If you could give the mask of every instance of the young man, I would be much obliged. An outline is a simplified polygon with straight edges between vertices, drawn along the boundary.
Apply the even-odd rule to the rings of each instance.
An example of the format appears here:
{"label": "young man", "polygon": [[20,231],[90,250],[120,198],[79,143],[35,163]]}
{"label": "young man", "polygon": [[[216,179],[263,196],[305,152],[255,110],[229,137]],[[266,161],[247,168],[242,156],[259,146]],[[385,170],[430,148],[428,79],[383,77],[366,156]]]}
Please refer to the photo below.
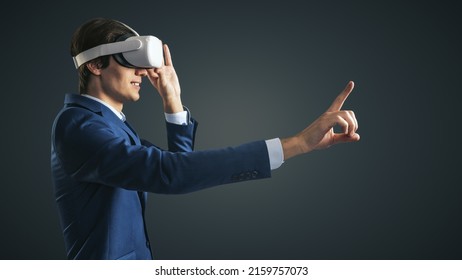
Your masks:
{"label": "young man", "polygon": [[[351,81],[326,112],[305,129],[293,137],[252,142],[235,147],[201,151],[193,151],[197,123],[182,103],[180,86],[167,45],[163,45],[165,60],[160,67],[147,69],[126,66],[116,55],[99,56],[78,67],[80,82],[79,94],[66,94],[64,106],[54,121],[52,131],[51,168],[56,197],[68,258],[73,259],[153,259],[144,218],[146,192],[175,194],[191,192],[210,187],[229,183],[270,177],[272,169],[278,168],[283,162],[291,157],[344,142],[354,142],[359,140],[357,121],[352,111],[342,111],[341,107],[355,85]],[[124,103],[138,100],[143,77],[147,77],[161,97],[165,113],[168,142],[168,152],[140,138],[125,120],[122,110]],[[97,18],[87,22],[77,29],[72,38],[70,54],[74,57],[91,48],[120,40],[121,36],[128,37],[137,35],[135,31],[119,21]],[[334,133],[333,128],[336,124],[343,128],[342,133]]]}

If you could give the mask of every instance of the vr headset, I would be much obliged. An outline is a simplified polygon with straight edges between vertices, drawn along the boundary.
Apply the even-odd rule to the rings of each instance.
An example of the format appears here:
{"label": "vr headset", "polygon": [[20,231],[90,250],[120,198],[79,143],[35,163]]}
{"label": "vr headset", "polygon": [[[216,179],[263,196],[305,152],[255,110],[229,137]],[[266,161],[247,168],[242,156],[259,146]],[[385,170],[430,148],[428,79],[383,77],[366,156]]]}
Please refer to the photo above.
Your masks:
{"label": "vr headset", "polygon": [[101,56],[112,55],[118,63],[126,67],[133,68],[158,68],[162,66],[163,56],[163,49],[162,42],[157,38],[151,35],[141,36],[134,30],[125,24],[120,22],[122,24],[131,30],[136,35],[130,34],[123,35],[116,40],[116,42],[99,45],[80,53],[73,58],[76,69],[86,62]]}

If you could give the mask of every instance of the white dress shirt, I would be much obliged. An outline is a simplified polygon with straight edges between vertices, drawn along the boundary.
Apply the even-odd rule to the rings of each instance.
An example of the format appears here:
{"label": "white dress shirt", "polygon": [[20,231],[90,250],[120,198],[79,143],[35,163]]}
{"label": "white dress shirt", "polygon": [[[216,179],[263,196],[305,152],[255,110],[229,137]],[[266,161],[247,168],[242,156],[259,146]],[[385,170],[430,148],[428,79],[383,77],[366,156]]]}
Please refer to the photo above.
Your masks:
{"label": "white dress shirt", "polygon": [[[269,156],[270,166],[271,170],[277,169],[284,163],[283,156],[283,151],[281,142],[279,138],[272,138],[274,139],[265,140]],[[181,111],[183,112],[173,113],[174,114],[165,113],[165,118],[167,122],[179,125],[186,125],[188,121],[188,116],[187,111]],[[117,111],[117,110],[107,103],[95,97],[85,94],[81,94],[84,96],[100,103],[107,107],[123,121],[127,120],[125,116],[122,112]]]}

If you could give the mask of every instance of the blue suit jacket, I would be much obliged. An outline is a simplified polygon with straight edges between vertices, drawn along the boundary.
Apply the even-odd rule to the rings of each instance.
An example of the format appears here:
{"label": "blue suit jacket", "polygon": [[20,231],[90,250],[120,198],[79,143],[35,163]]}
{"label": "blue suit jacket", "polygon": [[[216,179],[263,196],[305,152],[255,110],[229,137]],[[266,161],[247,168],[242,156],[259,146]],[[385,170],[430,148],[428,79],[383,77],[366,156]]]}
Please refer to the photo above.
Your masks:
{"label": "blue suit jacket", "polygon": [[52,175],[58,209],[68,258],[73,259],[152,259],[150,246],[144,218],[144,211],[146,200],[146,192],[170,194],[186,193],[218,185],[247,180],[271,177],[267,148],[264,141],[257,141],[235,147],[200,151],[193,151],[194,139],[197,123],[192,117],[187,125],[178,125],[167,123],[168,151],[163,150],[144,140],[139,139],[136,133],[130,126],[119,119],[109,108],[91,99],[75,94],[66,94],[64,106],[55,119],[52,130],[51,161]]}

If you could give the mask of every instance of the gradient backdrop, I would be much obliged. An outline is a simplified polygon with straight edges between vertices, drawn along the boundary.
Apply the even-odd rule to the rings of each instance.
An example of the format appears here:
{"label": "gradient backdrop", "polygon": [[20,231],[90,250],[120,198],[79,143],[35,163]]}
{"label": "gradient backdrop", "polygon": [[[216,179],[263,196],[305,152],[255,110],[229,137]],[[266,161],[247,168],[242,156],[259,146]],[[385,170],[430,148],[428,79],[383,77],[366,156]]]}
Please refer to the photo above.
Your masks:
{"label": "gradient backdrop", "polygon": [[[0,218],[0,259],[62,259],[66,257],[51,183],[49,163],[51,123],[62,105],[65,92],[76,92],[78,80],[68,49],[71,35],[78,26],[88,19],[99,16],[122,20],[142,34],[153,34],[169,44],[182,88],[183,101],[199,122],[196,149],[204,149],[237,145],[248,141],[293,135],[310,123],[326,109],[350,79],[356,82],[356,88],[343,108],[354,110],[359,121],[360,143],[337,146],[290,160],[273,173],[273,178],[218,187],[190,194],[173,196],[150,194],[147,221],[155,256],[159,259],[462,259],[460,153],[459,141],[461,80],[460,10],[450,1],[284,1],[252,2],[190,1],[183,3],[172,1],[63,1],[53,5],[40,1],[30,4],[16,2],[8,13],[13,19],[2,18],[2,108]],[[146,79],[142,89],[140,102],[125,105],[124,112],[142,137],[165,147],[166,141],[161,100]]]}

